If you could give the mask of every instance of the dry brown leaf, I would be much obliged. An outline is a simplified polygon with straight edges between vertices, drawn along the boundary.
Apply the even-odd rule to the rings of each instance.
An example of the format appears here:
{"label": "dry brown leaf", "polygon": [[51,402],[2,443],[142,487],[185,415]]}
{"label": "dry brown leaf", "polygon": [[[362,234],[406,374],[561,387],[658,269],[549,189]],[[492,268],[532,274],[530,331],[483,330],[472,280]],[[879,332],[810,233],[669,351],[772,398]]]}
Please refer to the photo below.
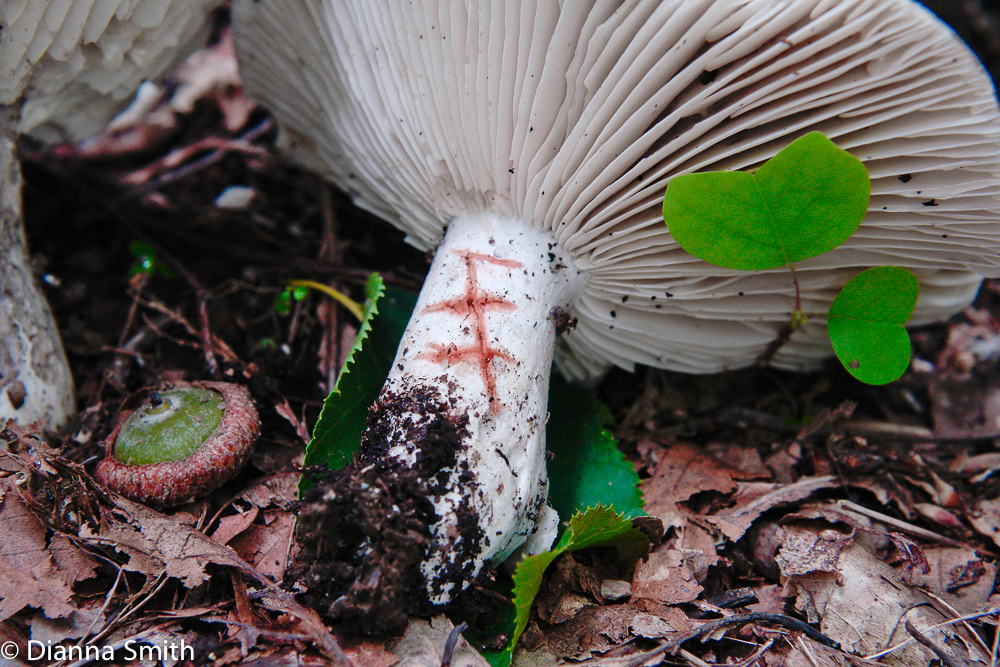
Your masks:
{"label": "dry brown leaf", "polygon": [[178,579],[188,588],[194,588],[208,579],[205,569],[209,562],[231,566],[235,561],[232,552],[208,538],[203,534],[178,520],[175,516],[166,516],[146,507],[121,498],[115,498],[119,513],[116,521],[105,521],[95,534],[86,524],[81,526],[80,537],[113,546],[118,551],[129,556],[128,562],[122,565],[124,569],[155,577],[163,574]]}
{"label": "dry brown leaf", "polygon": [[0,558],[4,559],[12,566],[30,570],[46,555],[46,529],[21,499],[16,489],[7,477],[0,480]]}
{"label": "dry brown leaf", "polygon": [[782,545],[775,558],[784,579],[810,575],[816,573],[838,574],[840,555],[854,540],[853,534],[845,534],[832,528],[818,529],[812,526],[789,525],[778,527],[778,540]]}
{"label": "dry brown leaf", "polygon": [[594,601],[579,594],[571,593],[567,593],[560,597],[546,621],[554,625],[560,624],[572,619],[585,607],[595,605]]}
{"label": "dry brown leaf", "polygon": [[764,667],[853,667],[856,663],[850,661],[838,651],[831,649],[811,640],[800,638],[792,645],[783,642],[772,647],[761,656],[760,664]]}
{"label": "dry brown leaf", "polygon": [[243,491],[234,498],[234,502],[238,500],[243,500],[261,509],[273,507],[289,509],[298,499],[298,485],[302,475],[298,472],[279,472],[271,475],[258,482]]}
{"label": "dry brown leaf", "polygon": [[939,525],[949,529],[963,529],[964,525],[956,515],[949,511],[937,505],[930,503],[913,503],[913,509],[922,516]]}
{"label": "dry brown leaf", "polygon": [[39,642],[64,643],[68,640],[82,638],[102,626],[108,615],[107,610],[103,608],[105,600],[102,596],[97,598],[80,600],[74,597],[74,612],[66,617],[49,618],[41,611],[34,613],[29,622],[31,639]]}
{"label": "dry brown leaf", "polygon": [[256,523],[251,525],[232,540],[231,547],[258,572],[274,581],[281,581],[289,560],[289,555],[293,542],[293,534],[295,522],[293,515],[284,510],[267,510],[261,513],[264,524]]}
{"label": "dry brown leaf", "polygon": [[689,523],[680,530],[680,538],[676,548],[684,555],[686,562],[699,582],[704,581],[708,574],[709,568],[715,566],[719,561],[714,538],[706,531],[693,523]]}
{"label": "dry brown leaf", "polygon": [[991,539],[996,545],[1000,546],[1000,499],[995,499],[991,500],[983,500],[979,501],[974,509],[968,515],[968,519],[973,528],[985,536]]}
{"label": "dry brown leaf", "polygon": [[[236,537],[251,527],[255,522],[260,523],[259,517],[264,517],[264,524],[274,524],[277,516],[284,513],[291,521],[290,509],[296,500],[298,485],[301,474],[287,472],[272,475],[244,490],[233,499],[232,505],[236,512],[220,517],[217,528],[212,533],[212,539],[222,544],[228,544]],[[276,508],[281,511],[262,514],[260,510],[266,510]],[[247,550],[245,545],[241,554],[250,553],[255,549]],[[240,512],[240,506],[249,504],[249,508]]]}
{"label": "dry brown leaf", "polygon": [[917,570],[910,573],[907,579],[910,584],[927,589],[963,614],[976,613],[990,607],[990,596],[993,590],[997,573],[997,565],[991,560],[985,560],[971,547],[929,546],[922,549],[924,558],[929,568],[927,573]]}
{"label": "dry brown leaf", "polygon": [[652,461],[651,477],[643,483],[642,488],[647,513],[663,520],[665,524],[679,525],[677,504],[686,501],[698,493],[708,491],[728,493],[736,489],[734,478],[740,476],[739,472],[731,469],[709,455],[703,449],[687,443],[677,442],[662,444],[651,441],[645,441],[637,445],[644,458]]}
{"label": "dry brown leaf", "polygon": [[98,562],[60,534],[53,535],[49,544],[47,538],[48,529],[41,523],[20,496],[14,483],[15,476],[0,477],[0,622],[26,607],[41,609],[50,618],[68,618],[76,615],[76,606],[72,601],[74,583],[93,577]]}
{"label": "dry brown leaf", "polygon": [[767,479],[771,478],[772,472],[765,464],[756,448],[748,447],[744,443],[730,442],[712,443],[706,448],[717,460],[730,469],[740,471],[744,478],[756,478]]}
{"label": "dry brown leaf", "polygon": [[581,610],[574,618],[546,633],[547,648],[560,658],[584,659],[607,651],[629,641],[635,637],[654,639],[667,638],[683,632],[690,625],[685,616],[678,627],[659,616],[629,604],[616,605],[590,606]]}
{"label": "dry brown leaf", "polygon": [[632,583],[632,599],[642,598],[652,600],[665,605],[685,603],[696,599],[703,590],[686,561],[685,554],[675,549],[661,549],[650,554],[646,560],[637,566]]}
{"label": "dry brown leaf", "polygon": [[344,652],[355,667],[390,667],[399,661],[399,657],[387,649],[383,643],[369,640],[347,645],[343,647]]}
{"label": "dry brown leaf", "polygon": [[301,443],[305,444],[309,442],[311,437],[308,427],[304,419],[300,419],[294,412],[286,398],[282,397],[274,406],[276,412],[292,426]]}
{"label": "dry brown leaf", "polygon": [[746,607],[747,611],[777,614],[781,614],[785,613],[785,597],[782,586],[776,585],[763,585],[754,588],[753,591],[757,599],[755,603],[751,604]]}
{"label": "dry brown leaf", "polygon": [[260,511],[258,507],[252,506],[249,510],[228,515],[221,517],[216,528],[211,534],[212,539],[221,544],[228,544],[235,537],[240,534],[252,524],[258,516]]}
{"label": "dry brown leaf", "polygon": [[[443,616],[437,616],[428,620],[422,619],[412,620],[401,638],[390,643],[389,649],[400,657],[396,667],[440,667],[446,643],[454,628],[450,620]],[[451,657],[451,666],[456,667],[489,667],[489,663],[459,635]]]}
{"label": "dry brown leaf", "polygon": [[71,585],[78,581],[83,581],[94,577],[99,564],[98,560],[80,548],[68,537],[60,533],[55,533],[49,541],[48,551],[56,564],[59,572],[67,583]]}
{"label": "dry brown leaf", "polygon": [[929,382],[928,389],[931,402],[934,432],[937,437],[974,437],[994,434],[1000,431],[1000,390],[995,385],[991,376],[982,376],[974,375],[959,377],[948,375],[937,375]]}
{"label": "dry brown leaf", "polygon": [[735,542],[741,538],[757,518],[766,511],[779,506],[798,502],[820,490],[837,487],[840,483],[833,475],[823,477],[805,477],[792,484],[780,485],[746,482],[740,483],[737,493],[733,496],[734,505],[704,519],[719,528],[727,538]]}
{"label": "dry brown leaf", "polygon": [[74,613],[74,607],[70,602],[72,590],[55,572],[55,567],[49,558],[41,559],[31,570],[24,570],[0,559],[0,610],[0,620],[4,620],[26,607],[38,608],[51,618],[66,617]]}
{"label": "dry brown leaf", "polygon": [[[840,643],[844,650],[861,655],[871,655],[907,638],[904,622],[909,621],[961,665],[970,660],[988,662],[988,657],[953,626],[930,629],[942,620],[941,613],[926,605],[929,600],[921,591],[907,584],[900,571],[889,566],[856,540],[840,551],[834,572],[828,572],[830,551],[825,552],[823,566],[810,568],[798,559],[789,559],[800,570],[809,570],[807,574],[782,573],[790,591],[797,596],[796,606],[811,618],[819,616],[821,631]],[[926,664],[936,658],[931,651],[916,642],[897,649],[881,659],[882,664],[903,667]],[[818,544],[826,542],[818,535],[812,541]],[[810,540],[799,534],[796,539],[803,543]]]}

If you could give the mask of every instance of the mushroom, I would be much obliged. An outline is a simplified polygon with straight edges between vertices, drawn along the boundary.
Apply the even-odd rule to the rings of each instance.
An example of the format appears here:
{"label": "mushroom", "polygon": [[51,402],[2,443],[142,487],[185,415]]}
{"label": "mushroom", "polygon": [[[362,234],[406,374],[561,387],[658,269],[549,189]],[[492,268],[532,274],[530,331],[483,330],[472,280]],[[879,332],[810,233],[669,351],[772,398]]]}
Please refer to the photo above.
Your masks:
{"label": "mushroom", "polygon": [[[345,561],[323,601],[334,616],[379,615],[387,605],[374,600],[375,588],[420,586],[431,605],[447,603],[488,565],[500,562],[518,548],[534,551],[549,546],[556,520],[546,502],[544,431],[550,360],[570,379],[594,378],[612,364],[629,370],[636,364],[704,374],[751,365],[789,320],[795,289],[787,268],[745,274],[714,267],[682,251],[670,236],[659,211],[669,179],[691,171],[754,169],[800,135],[817,129],[862,160],[873,178],[869,213],[857,233],[838,249],[795,266],[806,312],[825,312],[838,289],[863,268],[890,263],[911,269],[920,279],[922,293],[912,323],[936,322],[969,304],[984,276],[1000,273],[1000,119],[991,81],[966,46],[925,8],[908,0],[598,0],[560,3],[525,0],[462,3],[326,0],[307,3],[236,0],[233,11],[237,54],[245,87],[276,114],[290,153],[350,193],[358,205],[395,224],[418,249],[437,249],[415,310],[353,465],[305,501],[306,534],[353,535],[336,540],[314,540],[315,557]],[[392,526],[427,525],[419,578],[384,555],[398,543],[366,525],[364,512],[321,512],[348,496],[373,507],[380,502],[411,515]],[[812,324],[795,333],[771,363],[785,369],[811,369],[831,353],[824,326]],[[557,325],[567,314],[579,324],[556,340]],[[391,602],[416,608],[411,591]]]}
{"label": "mushroom", "polygon": [[104,442],[106,457],[97,466],[94,477],[112,490],[133,500],[163,506],[185,503],[209,493],[238,473],[246,463],[259,436],[260,422],[249,393],[244,386],[223,382],[200,381],[196,382],[172,382],[137,393],[123,406],[114,429]]}
{"label": "mushroom", "polygon": [[42,141],[74,141],[96,134],[129,100],[142,80],[156,78],[207,34],[209,11],[222,0],[141,0],[137,2],[11,0],[0,3],[0,184],[0,316],[0,422],[11,417],[25,424],[41,419],[49,428],[59,428],[75,412],[71,375],[48,304],[33,279],[21,220],[20,177],[15,148],[20,134]]}

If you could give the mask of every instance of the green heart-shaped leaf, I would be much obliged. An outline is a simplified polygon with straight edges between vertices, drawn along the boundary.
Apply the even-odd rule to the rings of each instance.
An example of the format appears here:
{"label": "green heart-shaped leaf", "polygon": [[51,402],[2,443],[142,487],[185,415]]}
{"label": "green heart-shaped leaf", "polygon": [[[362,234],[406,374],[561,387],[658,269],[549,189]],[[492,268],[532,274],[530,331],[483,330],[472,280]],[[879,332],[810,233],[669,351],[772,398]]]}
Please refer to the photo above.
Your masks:
{"label": "green heart-shaped leaf", "polygon": [[819,132],[811,132],[799,138],[760,167],[757,172],[706,172],[681,175],[671,179],[664,198],[663,214],[670,233],[681,247],[705,261],[727,268],[743,270],[760,270],[778,267],[820,255],[840,245],[854,233],[866,212],[870,193],[869,177],[861,161],[840,148]]}
{"label": "green heart-shaped leaf", "polygon": [[835,354],[849,372],[860,381],[875,385],[887,384],[901,376],[908,366],[911,353],[909,337],[904,325],[912,315],[919,292],[918,280],[910,271],[893,265],[868,269],[851,279],[835,298],[829,310],[828,331]]}

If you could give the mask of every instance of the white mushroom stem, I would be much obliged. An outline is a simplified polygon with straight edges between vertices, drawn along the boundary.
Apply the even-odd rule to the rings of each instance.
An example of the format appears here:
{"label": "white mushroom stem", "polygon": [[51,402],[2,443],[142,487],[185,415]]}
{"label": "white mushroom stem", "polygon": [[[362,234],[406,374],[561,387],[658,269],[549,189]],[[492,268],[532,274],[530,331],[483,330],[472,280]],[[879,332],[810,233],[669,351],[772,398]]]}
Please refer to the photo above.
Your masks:
{"label": "white mushroom stem", "polygon": [[0,425],[10,417],[25,425],[39,420],[48,428],[57,428],[65,425],[74,410],[73,385],[68,363],[62,348],[55,323],[46,300],[33,279],[21,218],[20,175],[14,148],[15,138],[12,129],[15,114],[8,109],[0,108],[0,228]]}
{"label": "white mushroom stem", "polygon": [[[565,306],[580,286],[580,276],[550,235],[521,221],[481,215],[453,220],[437,253],[380,398],[434,395],[464,427],[452,465],[435,478],[432,499],[438,520],[431,526],[433,543],[422,566],[432,603],[447,603],[456,584],[446,576],[458,568],[473,578],[485,564],[501,562],[528,539],[530,551],[550,546],[557,519],[546,503],[548,485],[545,464],[545,430],[548,389],[556,329],[552,310]],[[390,423],[387,456],[410,466],[418,462],[424,443],[409,437],[427,421],[427,413],[386,411]]]}
{"label": "white mushroom stem", "polygon": [[[477,215],[452,220],[438,250],[381,394],[371,411],[357,459],[305,501],[300,518],[300,536],[309,546],[303,551],[324,562],[347,563],[345,571],[331,575],[339,585],[316,575],[316,584],[328,587],[328,613],[345,620],[359,619],[371,633],[372,616],[392,627],[383,615],[384,608],[417,610],[450,602],[489,565],[501,562],[522,545],[530,553],[550,547],[559,518],[546,503],[548,486],[545,463],[545,429],[549,380],[560,310],[583,288],[581,275],[550,234],[519,220]],[[387,602],[372,602],[392,594],[398,596]]]}

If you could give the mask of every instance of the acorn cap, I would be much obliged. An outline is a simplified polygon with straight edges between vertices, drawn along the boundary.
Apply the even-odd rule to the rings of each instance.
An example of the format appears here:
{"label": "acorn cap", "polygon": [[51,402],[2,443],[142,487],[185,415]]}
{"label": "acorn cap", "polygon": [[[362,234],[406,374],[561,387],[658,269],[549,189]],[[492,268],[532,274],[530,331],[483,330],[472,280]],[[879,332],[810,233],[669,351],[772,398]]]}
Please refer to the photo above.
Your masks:
{"label": "acorn cap", "polygon": [[0,106],[22,105],[16,132],[29,133],[45,141],[76,141],[93,135],[103,129],[111,117],[128,104],[141,82],[158,78],[208,36],[210,10],[222,4],[222,0],[144,0],[137,2],[110,2],[99,0],[73,0],[65,1],[24,0],[0,3],[0,25],[4,26],[0,47]]}
{"label": "acorn cap", "polygon": [[[247,389],[243,386],[224,382],[198,381],[165,383],[155,388],[144,390],[129,398],[123,406],[114,429],[104,442],[106,456],[96,467],[95,478],[116,492],[138,502],[167,506],[180,504],[208,494],[237,474],[249,459],[260,432],[259,418]],[[176,459],[154,463],[130,464],[120,450],[123,437],[137,438],[126,431],[139,413],[152,414],[154,422],[164,402],[162,396],[177,390],[199,390],[210,391],[222,397],[224,412],[201,446],[189,455],[178,458],[175,453],[164,458]],[[203,421],[207,418],[199,414],[194,421]],[[199,397],[198,402],[207,403],[210,399]],[[153,440],[147,431],[141,437]],[[140,447],[145,443],[139,442],[134,447]]]}
{"label": "acorn cap", "polygon": [[[892,264],[913,270],[923,290],[911,324],[946,318],[972,301],[982,277],[1000,275],[1000,121],[992,82],[972,53],[943,22],[911,0],[689,0],[472,3],[409,2],[240,0],[233,5],[236,46],[244,84],[280,121],[290,153],[352,194],[357,204],[395,224],[420,249],[434,248],[451,219],[484,212],[521,219],[551,232],[587,277],[587,286],[567,309],[580,323],[560,338],[562,371],[575,379],[598,373],[610,363],[629,369],[635,362],[681,371],[712,372],[751,364],[789,321],[795,291],[787,268],[748,273],[718,268],[689,255],[673,241],[661,217],[662,196],[671,177],[699,170],[753,170],[799,136],[816,129],[862,160],[873,178],[869,211],[859,230],[840,248],[795,265],[806,313],[823,313],[848,278],[870,266]],[[806,369],[831,353],[824,327],[813,324],[797,331],[771,362],[782,368]]]}

